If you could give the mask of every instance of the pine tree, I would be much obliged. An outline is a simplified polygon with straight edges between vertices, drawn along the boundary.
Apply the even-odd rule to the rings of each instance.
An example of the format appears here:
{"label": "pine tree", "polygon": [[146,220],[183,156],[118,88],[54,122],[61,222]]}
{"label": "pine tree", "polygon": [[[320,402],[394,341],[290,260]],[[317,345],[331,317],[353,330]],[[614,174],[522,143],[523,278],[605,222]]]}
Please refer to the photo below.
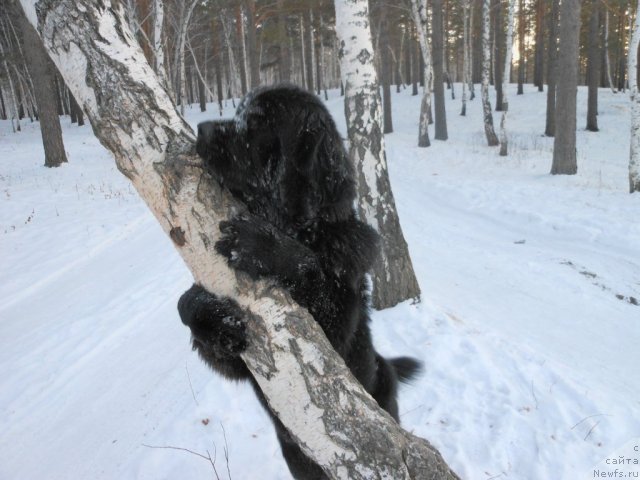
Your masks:
{"label": "pine tree", "polygon": [[556,127],[554,141],[553,161],[551,170],[551,174],[577,174],[576,143],[576,101],[578,78],[579,39],[582,0],[563,0],[560,9],[560,42],[557,67]]}

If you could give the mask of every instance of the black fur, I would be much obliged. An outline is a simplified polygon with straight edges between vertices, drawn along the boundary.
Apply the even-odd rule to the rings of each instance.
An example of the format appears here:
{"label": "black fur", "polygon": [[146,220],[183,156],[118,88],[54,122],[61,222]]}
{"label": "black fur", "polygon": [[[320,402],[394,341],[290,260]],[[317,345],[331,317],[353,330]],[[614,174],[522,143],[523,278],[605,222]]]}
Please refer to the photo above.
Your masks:
{"label": "black fur", "polygon": [[[419,362],[405,357],[387,361],[376,353],[372,344],[369,326],[366,274],[377,257],[378,237],[375,231],[357,219],[353,206],[356,193],[353,169],[331,116],[317,97],[293,86],[281,86],[256,90],[245,97],[238,108],[234,119],[201,123],[198,127],[197,151],[217,178],[247,205],[249,213],[220,224],[222,237],[216,245],[217,251],[228,259],[230,265],[249,274],[252,278],[271,277],[288,290],[295,301],[308,309],[356,377],[382,408],[398,420],[396,393],[398,380],[407,381],[418,372]],[[231,380],[250,380],[267,411],[269,407],[238,354],[246,347],[245,323],[248,317],[233,299],[216,297],[195,284],[180,299],[178,307],[183,323],[191,328],[194,348],[213,369]],[[324,478],[322,471],[303,454],[276,417],[272,416],[287,464],[296,479]]]}

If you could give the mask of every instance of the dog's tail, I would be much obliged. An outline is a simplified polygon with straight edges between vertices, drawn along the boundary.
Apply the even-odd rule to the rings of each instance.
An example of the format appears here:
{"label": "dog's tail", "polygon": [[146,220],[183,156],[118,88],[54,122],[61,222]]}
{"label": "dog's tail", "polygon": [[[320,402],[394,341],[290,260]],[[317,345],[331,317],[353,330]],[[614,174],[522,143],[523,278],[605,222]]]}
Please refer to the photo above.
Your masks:
{"label": "dog's tail", "polygon": [[399,380],[404,383],[408,383],[419,375],[423,368],[423,364],[414,358],[408,357],[399,357],[388,360],[394,369]]}

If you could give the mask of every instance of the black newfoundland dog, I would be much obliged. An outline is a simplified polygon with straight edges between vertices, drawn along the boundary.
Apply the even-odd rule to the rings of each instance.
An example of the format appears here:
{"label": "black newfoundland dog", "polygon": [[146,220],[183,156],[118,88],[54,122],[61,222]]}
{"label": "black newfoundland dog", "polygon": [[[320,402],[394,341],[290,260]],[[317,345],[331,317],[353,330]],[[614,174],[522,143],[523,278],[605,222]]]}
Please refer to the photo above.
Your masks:
{"label": "black newfoundland dog", "polygon": [[[316,96],[293,86],[279,86],[254,90],[242,100],[233,119],[200,123],[198,127],[197,151],[220,182],[247,205],[249,213],[220,224],[222,237],[215,246],[233,268],[247,272],[252,278],[269,277],[288,290],[297,303],[307,308],[355,376],[381,407],[398,420],[397,383],[413,377],[420,367],[417,361],[405,357],[388,360],[376,353],[372,344],[369,323],[366,273],[376,258],[378,247],[378,233],[357,218],[354,208],[356,192],[353,168],[330,113]],[[178,308],[183,323],[191,328],[194,349],[210,367],[230,379],[251,381],[263,406],[269,410],[263,396],[239,355],[246,346],[245,324],[246,316],[234,299],[216,297],[195,284],[179,300]],[[279,420],[270,412],[284,456],[294,477],[298,479],[326,479],[320,468],[299,449]]]}

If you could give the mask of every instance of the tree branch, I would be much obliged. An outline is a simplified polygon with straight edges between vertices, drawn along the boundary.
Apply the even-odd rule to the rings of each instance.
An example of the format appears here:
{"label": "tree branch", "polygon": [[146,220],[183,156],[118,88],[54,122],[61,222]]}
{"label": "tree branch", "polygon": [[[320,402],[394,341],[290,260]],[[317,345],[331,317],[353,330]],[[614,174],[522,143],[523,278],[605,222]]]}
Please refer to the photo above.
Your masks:
{"label": "tree branch", "polygon": [[248,325],[249,349],[242,356],[274,411],[306,454],[315,460],[331,478],[457,479],[436,450],[427,442],[401,429],[376,403],[353,377],[309,313],[294,303],[286,292],[265,281],[253,282],[244,275],[231,270],[213,248],[219,234],[218,225],[221,220],[238,214],[244,208],[203,169],[201,160],[194,153],[194,137],[190,128],[178,113],[146,59],[123,17],[121,7],[108,1],[76,0],[20,0],[31,23],[35,25],[49,53],[89,118],[95,133],[103,145],[113,153],[119,170],[128,177],[172,240],[198,283],[217,294],[234,297],[252,315]]}

